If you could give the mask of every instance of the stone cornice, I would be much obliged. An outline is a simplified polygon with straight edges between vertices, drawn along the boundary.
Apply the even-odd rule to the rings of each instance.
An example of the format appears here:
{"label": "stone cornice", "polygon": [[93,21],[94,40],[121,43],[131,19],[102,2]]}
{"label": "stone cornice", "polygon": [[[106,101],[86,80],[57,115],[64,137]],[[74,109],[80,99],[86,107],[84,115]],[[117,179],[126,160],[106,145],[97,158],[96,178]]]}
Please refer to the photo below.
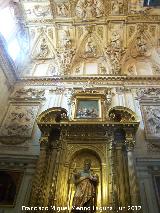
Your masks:
{"label": "stone cornice", "polygon": [[34,19],[27,22],[27,26],[34,25],[48,24],[53,26],[54,25],[58,23],[59,24],[64,24],[69,23],[73,25],[92,25],[92,24],[96,25],[103,24],[103,25],[109,23],[107,22],[118,21],[124,21],[127,23],[135,23],[139,22],[154,23],[160,23],[160,15],[153,15],[149,14],[149,15],[140,14],[136,15],[135,14],[133,15],[120,15],[104,17],[99,19],[94,19],[91,21],[84,22],[84,20],[79,19],[72,17],[63,18],[45,19],[37,19],[39,20]]}
{"label": "stone cornice", "polygon": [[109,76],[100,75],[98,76],[65,76],[45,77],[26,77],[20,78],[18,79],[17,84],[31,85],[36,86],[45,86],[59,85],[65,83],[77,85],[81,83],[87,83],[88,85],[88,87],[93,85],[96,86],[105,86],[106,88],[106,84],[112,86],[112,85],[115,86],[115,85],[120,86],[143,86],[148,86],[148,87],[153,85],[154,86],[159,87],[160,83],[160,76],[127,76],[123,75],[115,76],[107,75]]}

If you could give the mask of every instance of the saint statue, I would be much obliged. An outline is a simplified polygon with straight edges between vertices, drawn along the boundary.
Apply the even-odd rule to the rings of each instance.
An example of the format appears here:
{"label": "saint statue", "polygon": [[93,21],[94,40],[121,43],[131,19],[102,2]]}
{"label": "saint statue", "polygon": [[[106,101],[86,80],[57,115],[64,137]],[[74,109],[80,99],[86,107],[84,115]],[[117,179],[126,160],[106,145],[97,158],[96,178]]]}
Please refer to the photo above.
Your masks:
{"label": "saint statue", "polygon": [[73,200],[72,207],[72,212],[75,213],[83,212],[88,213],[92,213],[96,211],[96,196],[98,180],[98,175],[94,174],[92,170],[91,172],[91,162],[89,159],[84,161],[84,167],[82,171],[78,172],[77,173],[74,169],[73,178],[73,180],[76,187],[76,189]]}

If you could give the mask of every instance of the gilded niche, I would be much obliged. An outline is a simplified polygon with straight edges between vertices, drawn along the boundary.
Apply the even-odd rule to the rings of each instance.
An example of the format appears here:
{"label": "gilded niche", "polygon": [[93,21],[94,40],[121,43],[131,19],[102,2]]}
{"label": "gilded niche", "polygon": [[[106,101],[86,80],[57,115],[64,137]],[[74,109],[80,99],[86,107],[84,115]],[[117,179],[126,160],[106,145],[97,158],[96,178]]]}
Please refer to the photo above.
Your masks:
{"label": "gilded niche", "polygon": [[86,211],[91,213],[94,212],[95,212],[97,199],[97,191],[98,179],[98,175],[94,174],[93,170],[92,172],[91,169],[91,161],[90,159],[86,159],[84,162],[84,167],[82,171],[77,172],[76,168],[73,172],[73,180],[76,187],[76,190],[73,198],[72,207],[72,212],[75,213],[77,212],[76,208],[83,208],[83,210],[86,209]]}
{"label": "gilded niche", "polygon": [[70,167],[69,177],[68,184],[69,182],[68,188],[69,186],[68,192],[69,190],[68,197],[68,204],[70,208],[71,208],[73,213],[78,212],[78,209],[85,210],[88,212],[92,213],[96,211],[96,207],[102,205],[101,190],[102,192],[102,181],[101,183],[102,175],[102,170],[100,162],[98,158],[97,154],[90,150],[79,150],[73,158]]}

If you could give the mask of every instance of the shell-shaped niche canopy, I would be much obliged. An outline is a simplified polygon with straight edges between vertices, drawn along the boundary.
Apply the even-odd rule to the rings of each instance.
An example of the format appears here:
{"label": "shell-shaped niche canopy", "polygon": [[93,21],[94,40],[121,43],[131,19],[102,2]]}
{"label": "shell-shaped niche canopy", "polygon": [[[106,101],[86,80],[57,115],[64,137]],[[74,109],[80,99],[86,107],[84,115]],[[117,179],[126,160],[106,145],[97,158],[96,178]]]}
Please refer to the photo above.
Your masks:
{"label": "shell-shaped niche canopy", "polygon": [[133,111],[128,108],[121,106],[117,106],[112,108],[109,110],[108,116],[109,114],[109,119],[114,122],[137,122],[139,121],[137,116]]}
{"label": "shell-shaped niche canopy", "polygon": [[51,125],[55,123],[58,123],[62,121],[68,120],[67,114],[67,110],[63,108],[59,107],[55,107],[48,109],[43,112],[38,116],[37,121],[37,122],[39,126],[46,125],[50,124]]}

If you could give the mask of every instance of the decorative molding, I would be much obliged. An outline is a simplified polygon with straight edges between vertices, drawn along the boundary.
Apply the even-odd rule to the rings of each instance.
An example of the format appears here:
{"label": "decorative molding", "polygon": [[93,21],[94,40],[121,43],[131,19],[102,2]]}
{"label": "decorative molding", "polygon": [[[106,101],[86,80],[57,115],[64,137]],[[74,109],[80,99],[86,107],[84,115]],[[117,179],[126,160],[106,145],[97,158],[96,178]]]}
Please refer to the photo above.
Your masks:
{"label": "decorative molding", "polygon": [[145,88],[137,90],[136,94],[137,92],[137,98],[140,100],[142,100],[146,98],[151,98],[155,99],[155,97],[158,98],[160,98],[160,88],[154,88],[156,87],[152,88]]}
{"label": "decorative molding", "polygon": [[18,89],[11,94],[10,98],[11,100],[20,101],[25,101],[40,100],[45,100],[45,89],[28,88],[21,88],[19,89]]}
{"label": "decorative molding", "polygon": [[143,88],[143,85],[148,87],[153,85],[158,87],[160,84],[160,76],[131,76],[121,75],[117,76],[111,75],[88,76],[67,76],[63,75],[65,76],[49,77],[24,77],[19,79],[19,81],[17,81],[17,85],[19,83],[30,86],[32,85],[35,86],[37,85],[42,86],[53,85],[63,83],[68,83],[74,85],[80,85],[80,82],[84,83],[86,82],[90,82],[90,84],[93,84],[101,86],[104,85],[111,85],[115,86],[120,85],[124,86],[125,85],[132,85],[133,87],[137,87],[142,86]]}

